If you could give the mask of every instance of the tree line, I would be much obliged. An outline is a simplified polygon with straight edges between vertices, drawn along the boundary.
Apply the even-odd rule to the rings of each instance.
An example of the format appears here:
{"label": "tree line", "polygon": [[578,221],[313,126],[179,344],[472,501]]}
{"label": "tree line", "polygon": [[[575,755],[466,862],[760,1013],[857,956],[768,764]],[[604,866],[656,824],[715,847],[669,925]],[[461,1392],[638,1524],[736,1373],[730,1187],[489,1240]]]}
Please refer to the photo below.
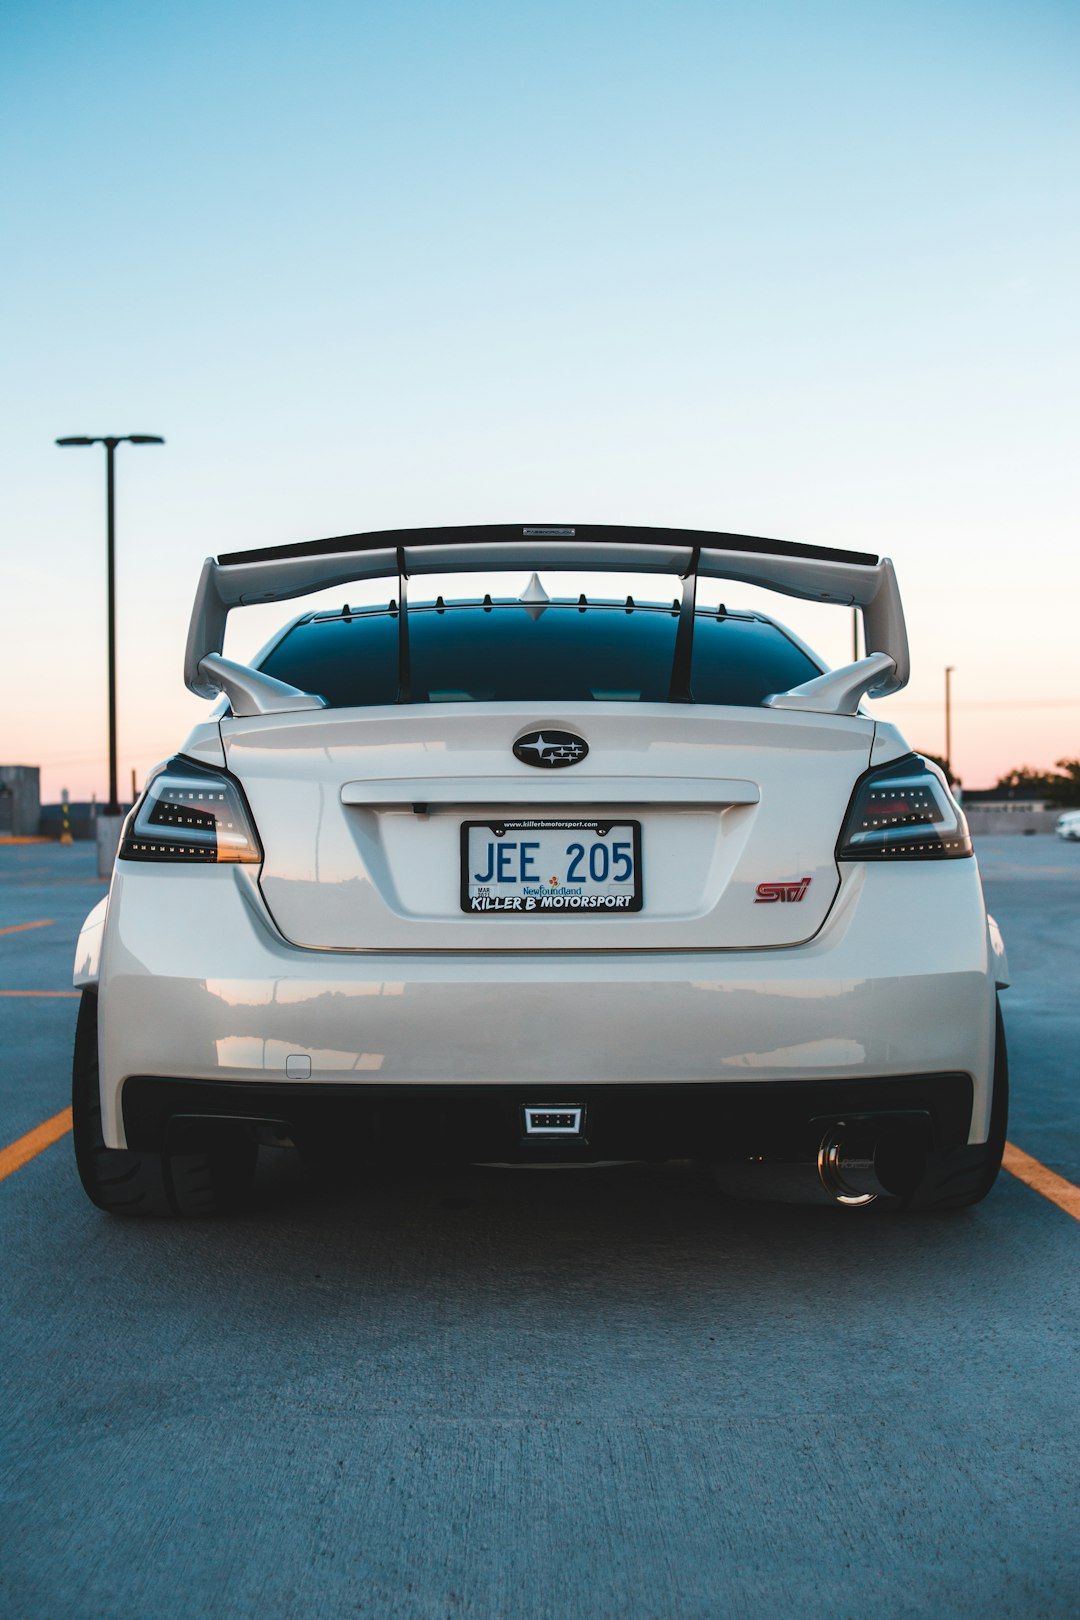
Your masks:
{"label": "tree line", "polygon": [[1026,765],[1009,771],[999,778],[996,786],[1005,789],[1020,789],[1026,794],[1043,795],[1052,807],[1067,808],[1080,806],[1080,759],[1066,759],[1056,761],[1056,770],[1052,772],[1036,770]]}
{"label": "tree line", "polygon": [[[1055,771],[1041,771],[1026,765],[1008,771],[997,780],[995,787],[1004,790],[1014,789],[1018,795],[1044,798],[1050,807],[1062,809],[1080,807],[1080,759],[1058,759]],[[942,756],[920,750],[924,757],[932,760],[942,768],[952,786],[961,786],[960,779]]]}

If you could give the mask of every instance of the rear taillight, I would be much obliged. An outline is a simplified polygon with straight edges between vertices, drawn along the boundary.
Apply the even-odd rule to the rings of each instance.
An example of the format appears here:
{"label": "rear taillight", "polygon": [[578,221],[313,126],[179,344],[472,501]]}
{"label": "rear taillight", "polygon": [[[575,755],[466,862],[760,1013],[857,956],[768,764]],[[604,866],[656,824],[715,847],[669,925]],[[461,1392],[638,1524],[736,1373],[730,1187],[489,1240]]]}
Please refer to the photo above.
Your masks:
{"label": "rear taillight", "polygon": [[867,773],[857,784],[845,820],[837,850],[837,860],[859,861],[965,858],[973,853],[968,825],[939,767],[915,754]]}
{"label": "rear taillight", "polygon": [[127,822],[119,854],[120,859],[148,861],[259,863],[263,856],[254,827],[238,783],[223,773],[179,757],[169,761],[151,781]]}

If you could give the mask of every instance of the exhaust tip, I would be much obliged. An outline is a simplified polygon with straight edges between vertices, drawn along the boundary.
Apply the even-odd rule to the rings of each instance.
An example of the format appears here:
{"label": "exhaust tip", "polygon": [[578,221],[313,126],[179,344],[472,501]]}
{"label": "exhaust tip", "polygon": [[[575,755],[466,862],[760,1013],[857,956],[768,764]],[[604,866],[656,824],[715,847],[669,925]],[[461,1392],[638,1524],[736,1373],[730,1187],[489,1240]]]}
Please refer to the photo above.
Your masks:
{"label": "exhaust tip", "polygon": [[721,1191],[730,1196],[793,1203],[830,1203],[852,1208],[865,1207],[878,1200],[891,1203],[908,1198],[922,1181],[932,1138],[929,1116],[921,1111],[911,1110],[836,1118],[818,1117],[810,1122],[810,1131],[801,1143],[778,1157],[753,1156],[712,1162],[713,1178]]}
{"label": "exhaust tip", "polygon": [[880,1176],[877,1161],[880,1144],[876,1134],[872,1134],[865,1124],[850,1126],[845,1121],[838,1121],[825,1132],[817,1153],[817,1172],[822,1186],[827,1194],[838,1203],[850,1207],[867,1206],[882,1196],[889,1196],[889,1190]]}

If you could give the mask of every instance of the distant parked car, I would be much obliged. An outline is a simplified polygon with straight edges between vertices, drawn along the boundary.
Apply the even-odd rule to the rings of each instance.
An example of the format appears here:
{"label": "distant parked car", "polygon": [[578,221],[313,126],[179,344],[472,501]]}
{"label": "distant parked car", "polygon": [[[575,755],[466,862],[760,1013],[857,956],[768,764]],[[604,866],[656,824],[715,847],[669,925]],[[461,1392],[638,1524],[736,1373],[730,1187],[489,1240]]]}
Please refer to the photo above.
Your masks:
{"label": "distant parked car", "polygon": [[[250,1184],[258,1143],[294,1146],[318,1167],[330,1156],[363,1167],[420,1156],[506,1164],[702,1159],[727,1192],[951,1210],[987,1194],[1003,1159],[1008,1071],[996,989],[1008,981],[1000,935],[986,912],[967,824],[942,771],[860,703],[908,681],[907,631],[889,559],[731,534],[592,526],[401,530],[223,556],[206,562],[190,627],[186,684],[219,707],[151,777],[125,827],[109,895],[86,920],[74,973],[82,995],[74,1064],[74,1140],[87,1195],[114,1214],[203,1214],[235,1204]],[[862,609],[867,656],[833,671],[771,616],[696,600],[699,576]],[[305,613],[284,627],[250,667],[221,656],[230,610],[382,577],[389,602]],[[546,594],[539,570],[652,574],[655,599]],[[425,575],[514,570],[514,595],[459,600],[420,590]]]}
{"label": "distant parked car", "polygon": [[1055,832],[1058,837],[1070,841],[1080,841],[1080,809],[1065,813],[1059,817],[1055,827]]}

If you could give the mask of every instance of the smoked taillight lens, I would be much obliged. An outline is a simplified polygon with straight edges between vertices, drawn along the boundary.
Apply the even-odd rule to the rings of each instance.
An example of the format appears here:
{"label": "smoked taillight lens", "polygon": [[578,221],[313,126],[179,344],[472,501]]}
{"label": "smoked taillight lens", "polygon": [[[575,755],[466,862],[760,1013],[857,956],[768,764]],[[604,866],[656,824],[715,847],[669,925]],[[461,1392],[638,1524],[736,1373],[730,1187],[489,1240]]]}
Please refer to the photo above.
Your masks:
{"label": "smoked taillight lens", "polygon": [[119,853],[121,859],[145,861],[237,863],[260,863],[263,856],[250,814],[238,783],[224,773],[179,757],[170,760],[150,782],[127,822]]}
{"label": "smoked taillight lens", "polygon": [[934,763],[914,754],[868,773],[856,785],[837,847],[837,860],[862,861],[964,858],[973,854],[969,830],[963,812],[951,793],[944,775]]}

